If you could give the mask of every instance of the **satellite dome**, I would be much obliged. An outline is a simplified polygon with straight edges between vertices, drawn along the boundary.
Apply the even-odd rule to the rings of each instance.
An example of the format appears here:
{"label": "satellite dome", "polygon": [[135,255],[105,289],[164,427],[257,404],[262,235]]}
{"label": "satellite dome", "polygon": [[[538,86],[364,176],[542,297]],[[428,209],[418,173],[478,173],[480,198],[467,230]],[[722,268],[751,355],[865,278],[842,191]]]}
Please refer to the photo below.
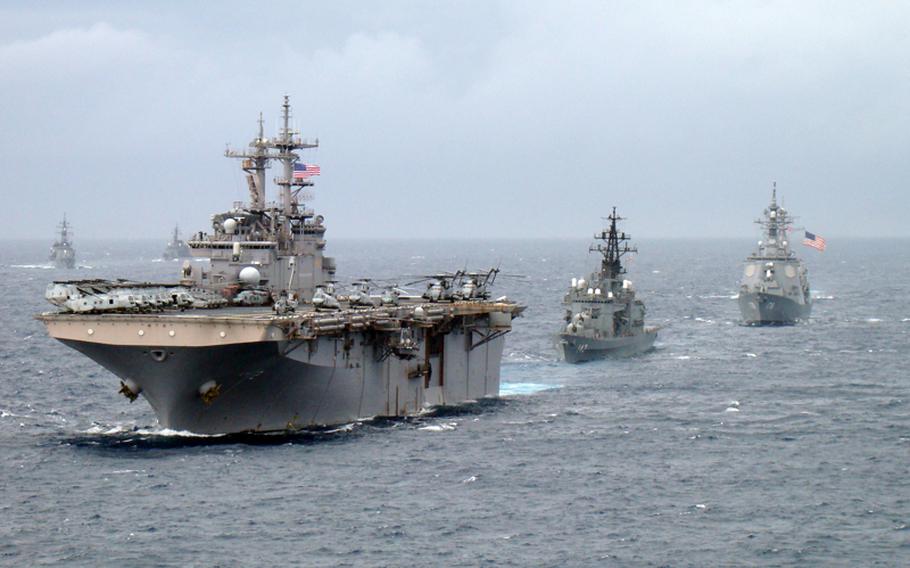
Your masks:
{"label": "satellite dome", "polygon": [[239,279],[243,284],[250,285],[258,285],[260,281],[261,277],[259,270],[251,266],[249,266],[242,269],[239,274]]}

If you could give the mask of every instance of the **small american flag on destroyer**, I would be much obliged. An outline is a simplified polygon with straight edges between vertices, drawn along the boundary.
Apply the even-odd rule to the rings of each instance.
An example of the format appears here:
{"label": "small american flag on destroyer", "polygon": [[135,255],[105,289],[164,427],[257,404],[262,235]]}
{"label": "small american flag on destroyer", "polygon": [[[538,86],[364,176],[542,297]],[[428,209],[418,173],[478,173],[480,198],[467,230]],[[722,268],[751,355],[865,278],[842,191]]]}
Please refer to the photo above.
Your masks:
{"label": "small american flag on destroyer", "polygon": [[822,237],[811,232],[805,231],[805,234],[803,242],[804,245],[814,248],[820,251],[824,251],[826,247],[826,240]]}
{"label": "small american flag on destroyer", "polygon": [[320,166],[311,164],[296,163],[294,164],[293,179],[304,179],[313,176],[320,175]]}

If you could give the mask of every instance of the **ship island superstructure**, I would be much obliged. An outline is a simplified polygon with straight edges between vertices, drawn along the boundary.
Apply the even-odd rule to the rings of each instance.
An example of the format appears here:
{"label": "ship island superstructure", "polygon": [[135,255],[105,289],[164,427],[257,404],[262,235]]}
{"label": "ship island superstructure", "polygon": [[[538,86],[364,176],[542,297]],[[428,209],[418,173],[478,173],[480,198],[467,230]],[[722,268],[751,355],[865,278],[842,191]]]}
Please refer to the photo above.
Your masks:
{"label": "ship island superstructure", "polygon": [[162,254],[162,259],[167,261],[176,260],[183,258],[189,258],[193,256],[189,247],[186,243],[180,236],[179,226],[175,226],[171,238]]}
{"label": "ship island superstructure", "polygon": [[[60,310],[39,315],[52,337],[85,354],[121,378],[120,391],[132,401],[141,395],[151,404],[162,427],[201,433],[276,431],[343,423],[376,416],[406,416],[431,408],[499,395],[501,358],[506,333],[524,308],[504,297],[491,301],[488,287],[496,273],[444,273],[432,279],[424,295],[408,295],[396,288],[374,296],[360,290],[347,296],[337,290],[334,259],[324,256],[325,219],[306,206],[313,169],[301,162],[299,151],[317,147],[290,128],[290,103],[285,96],[279,136],[265,137],[261,115],[258,134],[245,151],[227,150],[226,156],[240,160],[250,191],[250,203],[237,203],[228,211],[213,216],[211,232],[199,232],[187,242],[194,256],[211,259],[207,264],[184,262],[179,283],[157,283],[122,281],[60,281],[49,285],[46,298]],[[266,171],[277,163],[278,202],[266,201]],[[439,294],[438,289],[452,290],[454,281],[460,286],[457,293]]]}
{"label": "ship island superstructure", "polygon": [[617,230],[617,222],[624,219],[618,216],[615,207],[607,219],[609,226],[593,237],[599,242],[589,247],[589,252],[597,252],[601,256],[599,269],[590,274],[589,278],[572,278],[571,285],[563,300],[565,308],[565,328],[559,335],[558,345],[565,360],[573,364],[610,356],[629,356],[651,349],[658,332],[658,327],[645,327],[645,306],[641,300],[637,299],[633,283],[625,277],[626,271],[622,264],[622,256],[638,251],[627,243],[632,237]]}
{"label": "ship island superstructure", "polygon": [[64,213],[63,221],[58,225],[59,234],[57,238],[51,247],[49,258],[54,264],[56,268],[60,268],[71,269],[75,268],[76,255],[72,240],[72,227],[68,222]]}
{"label": "ship island superstructure", "polygon": [[776,202],[776,183],[773,184],[771,204],[763,212],[763,216],[755,221],[762,229],[762,238],[758,243],[758,248],[746,259],[740,284],[738,300],[743,322],[749,325],[781,325],[792,324],[810,317],[812,304],[807,268],[791,249],[789,236],[794,218]]}

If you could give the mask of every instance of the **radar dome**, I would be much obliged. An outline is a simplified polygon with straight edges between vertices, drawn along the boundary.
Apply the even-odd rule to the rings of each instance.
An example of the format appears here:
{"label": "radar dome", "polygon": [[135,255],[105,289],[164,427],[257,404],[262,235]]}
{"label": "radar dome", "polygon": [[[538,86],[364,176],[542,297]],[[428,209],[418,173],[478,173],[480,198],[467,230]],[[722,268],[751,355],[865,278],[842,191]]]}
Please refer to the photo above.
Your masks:
{"label": "radar dome", "polygon": [[237,221],[232,218],[228,218],[223,222],[223,226],[226,233],[232,234],[236,231],[237,225]]}
{"label": "radar dome", "polygon": [[261,278],[259,270],[252,266],[248,266],[241,270],[239,276],[239,280],[243,283],[247,285],[258,285]]}

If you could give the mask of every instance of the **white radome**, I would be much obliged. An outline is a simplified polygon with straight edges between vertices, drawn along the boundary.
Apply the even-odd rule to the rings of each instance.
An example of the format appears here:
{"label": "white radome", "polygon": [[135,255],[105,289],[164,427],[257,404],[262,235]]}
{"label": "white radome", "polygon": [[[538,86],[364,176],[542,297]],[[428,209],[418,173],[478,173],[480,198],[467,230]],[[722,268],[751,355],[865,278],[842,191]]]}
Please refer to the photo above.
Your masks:
{"label": "white radome", "polygon": [[261,279],[261,274],[257,268],[249,266],[242,269],[239,274],[239,280],[243,283],[249,285],[258,285]]}

